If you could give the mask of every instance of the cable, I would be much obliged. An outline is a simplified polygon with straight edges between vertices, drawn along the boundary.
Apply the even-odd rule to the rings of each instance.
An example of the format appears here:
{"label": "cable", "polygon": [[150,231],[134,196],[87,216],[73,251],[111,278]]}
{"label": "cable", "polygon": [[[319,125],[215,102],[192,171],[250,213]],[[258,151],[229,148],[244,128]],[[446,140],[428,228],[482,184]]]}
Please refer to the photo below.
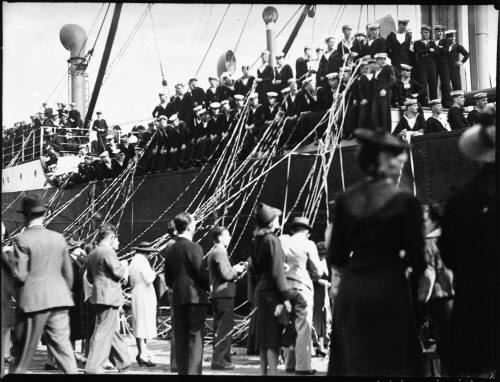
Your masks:
{"label": "cable", "polygon": [[96,37],[92,48],[90,51],[91,52],[93,52],[96,45],[101,32],[105,22],[109,9],[111,5],[111,3],[109,3],[107,9],[100,27],[98,33]]}
{"label": "cable", "polygon": [[159,62],[162,79],[165,79],[163,68],[161,60],[161,54],[160,54],[158,42],[156,32],[153,18],[151,10],[151,8],[149,8],[149,13],[151,21],[154,38],[155,44]]}
{"label": "cable", "polygon": [[229,9],[231,5],[229,3],[225,11],[214,35],[207,49],[197,70],[196,71],[195,76],[197,76],[209,52],[215,39],[222,24]]}
{"label": "cable", "polygon": [[252,10],[253,6],[253,4],[251,4],[246,18],[245,20],[241,31],[234,49],[233,52],[235,55],[244,31],[246,25]]}

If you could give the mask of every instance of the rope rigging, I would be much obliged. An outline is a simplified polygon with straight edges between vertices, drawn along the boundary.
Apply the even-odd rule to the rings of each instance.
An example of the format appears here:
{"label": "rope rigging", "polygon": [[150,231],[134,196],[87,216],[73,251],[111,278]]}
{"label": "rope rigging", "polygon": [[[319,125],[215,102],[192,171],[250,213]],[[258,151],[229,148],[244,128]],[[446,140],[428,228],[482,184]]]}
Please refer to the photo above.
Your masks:
{"label": "rope rigging", "polygon": [[151,21],[153,33],[155,44],[156,50],[157,52],[160,69],[161,74],[162,78],[162,84],[163,88],[167,91],[167,94],[168,98],[170,95],[168,91],[167,82],[166,78],[165,77],[162,63],[161,56],[158,43],[156,31],[152,14],[151,10],[151,6],[149,9],[149,13]]}

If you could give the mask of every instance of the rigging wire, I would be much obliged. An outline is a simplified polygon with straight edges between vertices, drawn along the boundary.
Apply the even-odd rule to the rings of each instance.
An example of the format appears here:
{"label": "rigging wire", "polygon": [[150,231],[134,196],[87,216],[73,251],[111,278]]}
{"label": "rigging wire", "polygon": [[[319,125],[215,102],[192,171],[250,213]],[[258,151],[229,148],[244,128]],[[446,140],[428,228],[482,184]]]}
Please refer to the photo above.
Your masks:
{"label": "rigging wire", "polygon": [[[149,13],[151,21],[154,38],[156,50],[157,52],[160,69],[161,74],[162,78],[162,85],[165,89],[167,86],[167,82],[164,73],[159,46],[156,31],[152,14],[151,10],[151,6],[149,9]],[[166,90],[167,90],[168,93],[168,87]],[[166,95],[169,96],[169,94]]]}
{"label": "rigging wire", "polygon": [[196,71],[195,76],[197,76],[208,54],[217,35],[224,20],[229,9],[231,5],[229,3],[221,19],[213,37],[204,55],[200,64],[199,65],[197,70]]}
{"label": "rigging wire", "polygon": [[111,3],[109,3],[107,8],[105,14],[98,32],[91,50],[89,52],[90,56],[93,54],[94,50],[100,35],[106,19],[111,5]]}
{"label": "rigging wire", "polygon": [[316,25],[316,13],[315,11],[313,18],[313,23],[312,30],[311,41],[310,45],[312,46],[314,42],[315,31]]}
{"label": "rigging wire", "polygon": [[243,34],[245,28],[252,10],[253,6],[253,4],[251,4],[247,15],[245,20],[241,31],[235,46],[233,53],[236,54],[236,51],[238,47]]}
{"label": "rigging wire", "polygon": [[333,29],[338,17],[341,10],[345,5],[339,5],[339,6],[335,15],[332,20],[332,22],[329,29],[328,35],[330,35]]}
{"label": "rigging wire", "polygon": [[344,5],[344,6],[340,15],[337,21],[336,22],[334,29],[334,30],[338,30],[337,29],[342,19],[344,13],[347,7],[347,5]]}

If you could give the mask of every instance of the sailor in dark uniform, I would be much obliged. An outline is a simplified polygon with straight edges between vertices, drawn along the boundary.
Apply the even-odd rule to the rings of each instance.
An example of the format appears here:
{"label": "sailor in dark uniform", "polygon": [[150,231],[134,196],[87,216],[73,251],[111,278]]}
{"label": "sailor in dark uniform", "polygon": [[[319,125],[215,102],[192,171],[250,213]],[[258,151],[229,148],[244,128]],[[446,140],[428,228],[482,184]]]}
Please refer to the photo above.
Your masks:
{"label": "sailor in dark uniform", "polygon": [[299,87],[301,87],[304,79],[309,72],[313,58],[313,49],[307,45],[304,49],[304,56],[300,57],[296,60],[296,70],[295,70],[297,82]]}
{"label": "sailor in dark uniform", "polygon": [[187,154],[189,150],[188,144],[190,144],[191,132],[186,123],[178,118],[177,115],[172,115],[169,119],[169,123],[167,128],[167,132],[169,140],[171,160],[171,166],[174,171],[180,168],[188,168],[188,161]]}
{"label": "sailor in dark uniform", "polygon": [[[293,139],[293,143],[297,143],[303,140],[316,126],[324,112],[320,110],[320,106],[318,102],[317,88],[314,77],[310,76],[304,80],[302,88],[297,95],[297,106],[299,114],[297,125]],[[314,134],[309,135],[304,143],[308,144],[313,142],[318,136],[318,128]]]}
{"label": "sailor in dark uniform", "polygon": [[465,102],[464,93],[462,90],[455,90],[450,93],[453,101],[453,105],[449,108],[448,115],[448,122],[451,130],[458,130],[467,128],[469,126],[463,112],[464,112],[464,106]]}
{"label": "sailor in dark uniform", "polygon": [[417,76],[418,80],[424,88],[425,93],[421,97],[419,101],[424,106],[428,106],[428,99],[437,99],[437,84],[436,63],[435,59],[437,48],[435,42],[430,39],[431,28],[426,25],[422,25],[421,32],[422,39],[414,42],[414,50],[418,59]]}
{"label": "sailor in dark uniform", "polygon": [[96,171],[96,176],[97,180],[101,180],[111,178],[112,176],[112,164],[110,156],[108,152],[109,151],[103,151],[100,155],[100,159],[99,161],[94,163],[94,167]]}
{"label": "sailor in dark uniform", "polygon": [[325,76],[328,82],[328,87],[318,87],[317,91],[317,95],[318,109],[325,112],[332,106],[334,94],[336,93],[339,86],[339,77],[338,73],[330,73]]}
{"label": "sailor in dark uniform", "polygon": [[368,58],[365,65],[361,66],[360,69],[361,74],[359,78],[358,92],[359,108],[358,125],[357,123],[358,128],[373,128],[370,118],[371,118],[371,109],[374,96],[374,90],[373,90],[375,67],[375,59]]}
{"label": "sailor in dark uniform", "polygon": [[70,103],[70,110],[68,114],[68,121],[71,128],[79,128],[83,125],[83,121],[82,121],[80,112],[76,109],[76,104],[74,103]]}
{"label": "sailor in dark uniform", "polygon": [[387,37],[387,52],[395,71],[396,77],[400,78],[401,64],[409,65],[410,61],[410,53],[411,41],[412,35],[407,32],[408,19],[398,19],[398,28],[396,32],[391,32]]}
{"label": "sailor in dark uniform", "polygon": [[375,55],[379,53],[386,53],[387,51],[386,40],[380,34],[380,25],[377,23],[372,23],[369,27],[371,38],[367,42],[369,47],[368,52],[371,56],[375,58]]}
{"label": "sailor in dark uniform", "polygon": [[261,65],[257,69],[257,74],[256,83],[257,81],[256,91],[259,95],[259,101],[262,105],[266,102],[267,98],[266,94],[273,89],[274,70],[269,61],[270,57],[270,53],[267,49],[261,53]]}
{"label": "sailor in dark uniform", "polygon": [[221,75],[221,83],[217,89],[216,93],[218,102],[222,102],[224,100],[228,100],[233,107],[234,103],[234,94],[236,94],[235,88],[235,84],[231,74],[232,73],[226,72]]}
{"label": "sailor in dark uniform", "polygon": [[250,90],[251,90],[255,80],[254,76],[250,75],[249,70],[249,65],[243,65],[241,69],[243,74],[235,83],[235,92],[236,94],[240,94],[244,96],[247,96]]}
{"label": "sailor in dark uniform", "polygon": [[102,112],[98,111],[97,113],[96,111],[97,119],[93,121],[92,130],[97,132],[97,148],[98,152],[102,152],[104,149],[105,140],[108,134],[108,126],[105,119],[102,118]]}
{"label": "sailor in dark uniform", "polygon": [[436,68],[440,83],[441,96],[442,100],[442,105],[449,109],[452,103],[450,95],[451,88],[450,83],[449,54],[449,48],[450,44],[449,40],[444,37],[444,31],[445,27],[441,25],[434,25],[434,31],[435,43],[437,47],[436,57],[435,55],[436,63]]}
{"label": "sailor in dark uniform", "polygon": [[274,78],[273,82],[275,86],[274,91],[277,92],[280,98],[281,90],[288,86],[288,80],[293,78],[293,72],[291,66],[287,64],[284,64],[284,52],[279,52],[281,53],[276,54],[276,58],[277,64],[274,69]]}
{"label": "sailor in dark uniform", "polygon": [[258,92],[254,92],[249,95],[249,109],[247,119],[245,123],[245,129],[246,131],[243,139],[243,143],[241,151],[239,155],[239,160],[244,160],[251,152],[255,146],[257,142],[257,130],[258,132],[256,121],[260,121],[257,115],[257,111],[262,111],[261,106],[259,103]]}
{"label": "sailor in dark uniform", "polygon": [[[256,133],[257,140],[260,141],[264,138],[264,136],[270,127],[274,123],[280,109],[277,103],[277,98],[278,94],[275,92],[267,92],[267,101],[266,105],[261,105],[256,112],[256,116],[254,120],[255,128],[257,129]],[[276,128],[276,126],[273,127]]]}
{"label": "sailor in dark uniform", "polygon": [[120,149],[116,148],[113,152],[113,157],[111,160],[111,177],[114,178],[118,177],[125,167],[124,168],[125,153],[122,153]]}
{"label": "sailor in dark uniform", "polygon": [[297,101],[298,88],[296,80],[292,78],[288,80],[288,87],[284,88],[281,92],[283,99],[281,107],[284,112],[285,120],[283,124],[283,132],[281,136],[280,143],[279,147],[288,147],[289,142],[294,131],[296,127],[298,119],[298,109],[296,99]]}
{"label": "sailor in dark uniform", "polygon": [[392,66],[386,63],[387,53],[378,53],[375,55],[376,63],[376,71],[374,77],[374,96],[372,105],[371,116],[372,122],[374,126],[382,129],[387,132],[391,132],[391,111],[392,89],[395,82],[395,75]]}
{"label": "sailor in dark uniform", "polygon": [[135,149],[134,144],[130,143],[128,134],[122,134],[120,138],[120,142],[118,145],[118,147],[122,153],[124,153],[125,157],[124,158],[124,167],[128,167],[127,166],[129,162],[135,155]]}
{"label": "sailor in dark uniform", "polygon": [[208,118],[207,109],[201,108],[195,112],[196,114],[195,125],[194,130],[192,135],[193,139],[194,147],[192,154],[193,161],[195,166],[201,166],[201,163],[207,159],[210,146],[210,139],[208,129]]}
{"label": "sailor in dark uniform", "polygon": [[160,102],[154,109],[152,113],[153,118],[158,118],[163,115],[168,117],[168,112],[167,108],[168,104],[166,95],[162,92],[163,93],[159,93]]}
{"label": "sailor in dark uniform", "polygon": [[96,178],[95,169],[92,164],[92,155],[88,154],[86,154],[83,162],[79,163],[78,168],[79,181],[83,183],[84,182],[89,182],[95,179]]}
{"label": "sailor in dark uniform", "polygon": [[416,99],[407,99],[404,103],[406,110],[392,134],[398,136],[406,134],[423,134],[426,128],[426,122],[422,114],[418,112],[418,104]]}
{"label": "sailor in dark uniform", "polygon": [[175,94],[171,97],[169,102],[167,106],[167,110],[166,115],[167,119],[172,115],[180,112],[182,102],[184,94],[183,93],[183,89],[184,85],[181,83],[177,83],[175,86]]}
{"label": "sailor in dark uniform", "polygon": [[343,39],[338,43],[337,48],[338,53],[340,57],[344,57],[344,55],[352,52],[353,44],[353,39],[351,36],[352,31],[352,27],[349,25],[343,25],[342,28],[342,32],[344,35]]}
{"label": "sailor in dark uniform", "polygon": [[188,83],[189,88],[188,92],[190,92],[193,99],[193,107],[200,105],[204,106],[204,104],[206,96],[205,92],[202,88],[197,86],[197,79],[195,78],[191,78]]}
{"label": "sailor in dark uniform", "polygon": [[218,119],[220,112],[221,105],[219,102],[215,102],[210,105],[210,110],[208,119],[207,124],[207,128],[208,136],[210,141],[209,150],[206,156],[212,155],[215,151],[221,139],[221,133],[218,129],[217,119]]}
{"label": "sailor in dark uniform", "polygon": [[354,36],[353,46],[352,47],[352,51],[356,52],[361,57],[365,57],[363,56],[369,55],[369,53],[367,49],[366,40],[366,34],[362,32],[357,32]]}
{"label": "sailor in dark uniform", "polygon": [[332,54],[339,55],[335,47],[335,40],[333,36],[328,36],[325,41],[327,47],[326,51],[324,51],[319,60],[318,67],[316,75],[316,82],[319,86],[323,87],[327,87],[328,83],[325,76],[330,73],[329,66],[329,59]]}
{"label": "sailor in dark uniform", "polygon": [[215,157],[219,158],[220,155],[229,135],[229,130],[234,118],[234,114],[232,109],[228,100],[221,101],[221,112],[218,117],[216,123],[217,127],[216,129],[220,137],[222,144],[220,145],[219,152],[217,152]]}
{"label": "sailor in dark uniform", "polygon": [[245,105],[245,99],[244,95],[240,94],[235,94],[234,96],[236,107],[233,114],[234,118],[238,118],[239,116],[243,112]]}
{"label": "sailor in dark uniform", "polygon": [[210,77],[208,78],[210,86],[206,92],[205,105],[210,105],[210,103],[218,101],[217,99],[216,92],[219,82],[218,78],[214,77]]}
{"label": "sailor in dark uniform", "polygon": [[[153,134],[152,139],[150,146],[152,150],[152,157],[151,172],[159,172],[163,171],[167,169],[171,169],[171,158],[170,151],[171,145],[170,138],[168,132],[168,120],[166,116],[160,116],[156,130]],[[172,116],[178,114],[172,114]]]}
{"label": "sailor in dark uniform", "polygon": [[442,103],[440,99],[437,99],[429,101],[429,107],[431,108],[432,114],[426,121],[426,127],[423,134],[434,133],[438,133],[448,131],[445,121],[441,115],[443,107]]}
{"label": "sailor in dark uniform", "polygon": [[467,117],[467,121],[469,125],[469,126],[473,126],[477,121],[481,113],[487,112],[489,108],[488,108],[487,104],[488,102],[487,93],[481,92],[474,95],[473,98],[476,104],[473,110],[470,111]]}
{"label": "sailor in dark uniform", "polygon": [[402,108],[406,99],[411,98],[415,98],[419,97],[424,93],[424,89],[422,85],[411,77],[411,73],[412,67],[405,64],[400,64],[400,72],[401,78],[396,80],[394,88],[394,106],[397,107]]}
{"label": "sailor in dark uniform", "polygon": [[[456,38],[456,30],[450,30],[445,32],[445,35],[449,42],[449,59],[450,77],[452,85],[452,90],[461,90],[462,88],[461,82],[460,69],[464,63],[468,60],[469,56],[469,52],[461,45],[457,43]],[[460,54],[463,56],[462,60],[458,59]]]}

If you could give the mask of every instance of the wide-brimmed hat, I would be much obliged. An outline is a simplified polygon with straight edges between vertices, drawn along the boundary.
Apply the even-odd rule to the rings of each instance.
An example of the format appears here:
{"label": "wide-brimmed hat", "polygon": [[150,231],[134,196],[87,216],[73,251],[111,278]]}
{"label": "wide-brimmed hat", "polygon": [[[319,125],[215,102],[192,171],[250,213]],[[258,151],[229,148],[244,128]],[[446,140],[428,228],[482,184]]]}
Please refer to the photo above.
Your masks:
{"label": "wide-brimmed hat", "polygon": [[486,112],[480,114],[476,123],[465,131],[459,139],[459,148],[466,156],[474,160],[485,162],[495,162],[495,147],[496,131],[495,114],[492,112]]}
{"label": "wide-brimmed hat", "polygon": [[282,214],[281,210],[270,206],[261,202],[257,204],[254,212],[257,223],[260,226],[264,226],[268,224],[272,221],[278,216],[281,216]]}
{"label": "wide-brimmed hat", "polygon": [[39,195],[28,195],[23,198],[21,205],[21,209],[16,211],[23,214],[28,215],[34,213],[39,213],[47,211],[47,206]]}
{"label": "wide-brimmed hat", "polygon": [[354,131],[355,137],[363,144],[369,144],[377,147],[382,150],[387,150],[393,152],[403,152],[408,146],[408,144],[402,140],[387,132],[380,131],[376,131],[369,129],[359,128]]}
{"label": "wide-brimmed hat", "polygon": [[311,231],[312,230],[312,226],[310,225],[309,220],[307,217],[294,217],[292,221],[290,226],[291,228],[292,229],[300,227],[305,228]]}
{"label": "wide-brimmed hat", "polygon": [[153,248],[151,243],[150,242],[142,241],[144,242],[140,242],[137,246],[133,247],[132,246],[132,250],[139,252],[158,252],[159,250],[155,248]]}

